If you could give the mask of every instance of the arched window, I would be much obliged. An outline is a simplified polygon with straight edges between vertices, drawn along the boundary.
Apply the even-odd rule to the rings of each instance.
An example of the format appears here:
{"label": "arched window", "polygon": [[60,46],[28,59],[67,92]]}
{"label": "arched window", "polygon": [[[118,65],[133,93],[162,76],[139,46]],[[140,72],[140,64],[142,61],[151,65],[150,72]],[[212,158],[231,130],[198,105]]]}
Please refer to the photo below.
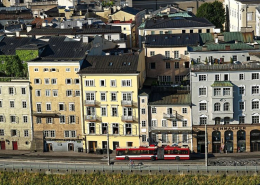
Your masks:
{"label": "arched window", "polygon": [[227,102],[225,103],[224,104],[224,111],[229,111],[229,105],[231,105]]}
{"label": "arched window", "polygon": [[220,103],[215,103],[214,106],[214,111],[220,111]]}

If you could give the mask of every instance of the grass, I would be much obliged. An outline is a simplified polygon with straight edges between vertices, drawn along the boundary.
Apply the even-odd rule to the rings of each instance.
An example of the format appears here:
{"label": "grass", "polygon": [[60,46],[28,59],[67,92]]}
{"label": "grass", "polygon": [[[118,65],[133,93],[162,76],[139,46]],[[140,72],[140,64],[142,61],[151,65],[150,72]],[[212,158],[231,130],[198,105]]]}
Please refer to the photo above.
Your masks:
{"label": "grass", "polygon": [[168,185],[172,184],[189,185],[233,185],[254,185],[260,183],[260,176],[206,176],[184,175],[134,175],[112,174],[107,174],[103,175],[95,174],[79,175],[81,174],[59,175],[48,175],[36,173],[26,173],[0,172],[0,185],[13,184],[40,185],[50,185],[63,184],[61,185],[70,184],[78,184],[76,185],[85,184],[97,185],[102,184],[102,185],[106,184],[111,185],[117,184],[128,185],[143,185],[147,184],[156,185]]}

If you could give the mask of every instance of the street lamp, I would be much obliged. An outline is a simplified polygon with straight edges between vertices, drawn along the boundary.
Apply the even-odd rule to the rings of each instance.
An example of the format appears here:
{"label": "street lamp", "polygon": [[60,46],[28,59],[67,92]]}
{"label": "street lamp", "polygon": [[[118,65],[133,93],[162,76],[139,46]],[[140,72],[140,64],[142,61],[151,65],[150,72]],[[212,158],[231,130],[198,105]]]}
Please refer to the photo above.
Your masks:
{"label": "street lamp", "polygon": [[107,126],[107,149],[108,163],[108,167],[110,164],[110,157],[109,144],[109,136],[108,123]]}
{"label": "street lamp", "polygon": [[205,166],[208,166],[208,147],[207,134],[207,122],[205,125]]}

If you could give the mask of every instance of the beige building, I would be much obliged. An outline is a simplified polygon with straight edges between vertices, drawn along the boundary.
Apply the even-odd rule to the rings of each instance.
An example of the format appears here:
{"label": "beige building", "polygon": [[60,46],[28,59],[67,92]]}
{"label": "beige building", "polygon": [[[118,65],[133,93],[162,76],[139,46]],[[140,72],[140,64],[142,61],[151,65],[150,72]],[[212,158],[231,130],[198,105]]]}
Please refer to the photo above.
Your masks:
{"label": "beige building", "polygon": [[170,88],[161,87],[157,88],[152,88],[151,92],[147,92],[145,91],[139,94],[140,110],[141,145],[145,146],[155,144],[159,146],[176,145],[183,147],[189,147],[192,151],[192,133],[191,110],[191,97],[187,88]]}
{"label": "beige building", "polygon": [[6,78],[2,77],[0,84],[0,142],[0,146],[1,150],[31,150],[31,143],[33,134],[32,132],[31,105],[31,101],[30,86],[29,79],[25,78],[10,78],[6,77]]}
{"label": "beige building", "polygon": [[84,58],[88,45],[81,40],[79,41],[67,41],[65,37],[51,37],[43,52],[43,57],[28,62],[30,81],[32,88],[32,100],[34,136],[34,146],[36,150],[51,151],[74,151],[83,150],[82,120],[81,117],[80,79],[77,73],[80,67],[80,63]]}

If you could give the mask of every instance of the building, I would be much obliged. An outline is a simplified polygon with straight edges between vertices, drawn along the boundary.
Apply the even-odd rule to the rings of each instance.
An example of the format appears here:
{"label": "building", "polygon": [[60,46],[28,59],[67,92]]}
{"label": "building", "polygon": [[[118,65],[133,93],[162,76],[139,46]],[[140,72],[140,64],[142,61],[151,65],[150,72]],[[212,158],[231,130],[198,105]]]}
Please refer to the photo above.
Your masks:
{"label": "building", "polygon": [[84,146],[86,147],[87,152],[94,152],[98,149],[103,149],[107,147],[107,135],[109,135],[109,147],[114,150],[118,147],[136,147],[140,146],[139,120],[138,101],[138,91],[142,86],[145,79],[145,64],[143,51],[139,54],[132,54],[117,56],[87,56],[84,66],[79,72],[82,83],[82,92],[83,102],[82,107],[85,122],[84,126],[85,142]]}
{"label": "building", "polygon": [[82,39],[73,40],[60,36],[56,37],[45,38],[41,43],[46,45],[41,49],[42,53],[35,59],[28,62],[29,73],[32,92],[32,101],[34,138],[35,150],[46,151],[75,151],[82,150],[83,146],[83,137],[81,107],[81,92],[80,79],[77,73],[80,67],[80,63],[84,60],[86,52],[90,47],[88,43],[84,43]]}
{"label": "building", "polygon": [[251,62],[249,61],[242,64],[228,64],[206,65],[195,65],[191,66],[191,74],[192,106],[193,136],[193,148],[195,152],[205,152],[205,125],[207,125],[207,132],[209,144],[208,147],[208,151],[215,153],[219,152],[221,146],[225,151],[230,152],[247,151],[245,152],[259,151],[260,149],[259,137],[260,133],[259,108],[259,82],[258,84],[260,70],[258,62]]}
{"label": "building", "polygon": [[28,78],[21,78],[1,77],[0,88],[0,124],[1,122],[0,131],[0,144],[1,150],[30,150],[31,148],[33,134],[32,125],[31,103],[30,84]]}
{"label": "building", "polygon": [[192,151],[192,132],[191,109],[191,97],[189,91],[189,87],[178,88],[166,87],[152,87],[152,90],[145,91],[141,91],[139,95],[140,118],[141,136],[141,142],[140,140],[142,146],[148,146],[154,144],[159,146],[176,145],[183,147],[189,147]]}
{"label": "building", "polygon": [[226,21],[227,19],[226,26],[226,30],[233,32],[236,31],[243,31],[245,30],[250,31],[254,31],[254,32],[258,37],[259,35],[259,25],[255,23],[259,22],[258,12],[257,8],[260,4],[259,0],[225,0],[224,4],[226,11]]}

